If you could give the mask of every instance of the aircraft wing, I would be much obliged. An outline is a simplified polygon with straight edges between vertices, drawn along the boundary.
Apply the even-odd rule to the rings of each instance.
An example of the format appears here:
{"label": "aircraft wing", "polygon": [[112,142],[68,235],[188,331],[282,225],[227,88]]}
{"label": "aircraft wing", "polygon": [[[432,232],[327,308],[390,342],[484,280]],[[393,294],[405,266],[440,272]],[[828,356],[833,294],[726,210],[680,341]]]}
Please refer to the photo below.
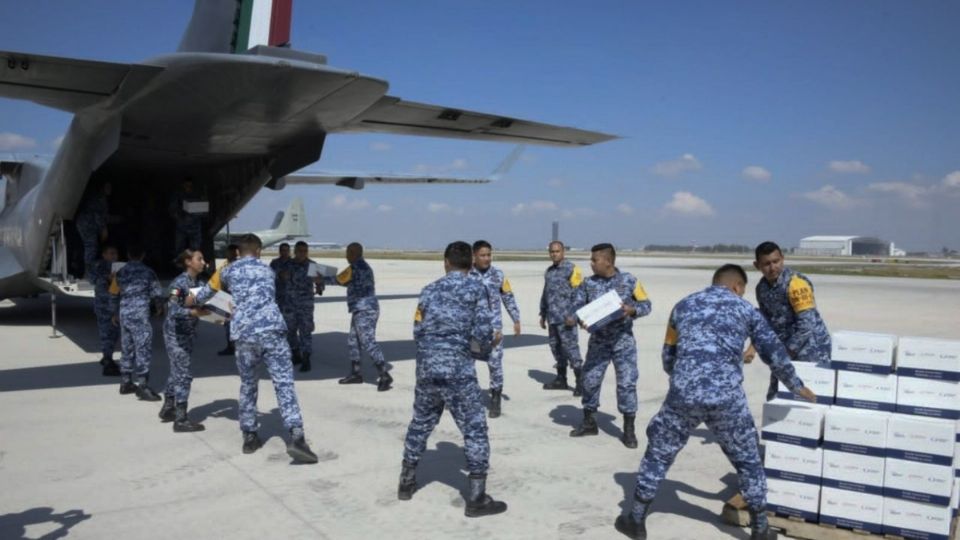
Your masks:
{"label": "aircraft wing", "polygon": [[140,85],[153,75],[163,70],[159,67],[134,64],[122,64],[12,52],[0,51],[0,97],[30,101],[46,106],[70,112],[74,112],[105,100],[118,92],[125,81],[133,77]]}
{"label": "aircraft wing", "polygon": [[457,138],[561,146],[585,146],[610,140],[618,137],[612,135],[573,128],[545,124],[458,109],[405,101],[397,97],[385,96],[338,131],[355,132],[375,132]]}
{"label": "aircraft wing", "polygon": [[367,183],[385,185],[402,184],[478,184],[489,183],[498,179],[509,171],[525,149],[524,145],[519,145],[498,165],[490,175],[483,177],[453,177],[411,174],[358,174],[323,172],[309,172],[287,175],[281,180],[286,185],[334,185],[351,188],[356,190],[363,189]]}

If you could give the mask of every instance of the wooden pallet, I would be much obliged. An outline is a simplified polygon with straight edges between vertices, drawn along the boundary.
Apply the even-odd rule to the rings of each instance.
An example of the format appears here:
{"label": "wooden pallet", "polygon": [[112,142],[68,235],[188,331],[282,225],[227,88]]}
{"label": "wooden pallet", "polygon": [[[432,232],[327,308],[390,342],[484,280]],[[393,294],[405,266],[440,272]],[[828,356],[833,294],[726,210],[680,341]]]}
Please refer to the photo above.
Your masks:
{"label": "wooden pallet", "polygon": [[[768,517],[771,527],[780,530],[783,536],[804,540],[868,540],[868,536],[877,539],[884,538],[890,540],[903,540],[902,536],[876,534],[861,530],[855,530],[839,528],[831,525],[810,523],[797,518],[778,516],[768,512]],[[734,526],[743,527],[749,526],[749,514],[746,509],[746,505],[741,496],[737,494],[725,503],[721,515],[722,520],[726,523]],[[960,535],[958,529],[958,517],[952,522],[950,539],[960,540]]]}

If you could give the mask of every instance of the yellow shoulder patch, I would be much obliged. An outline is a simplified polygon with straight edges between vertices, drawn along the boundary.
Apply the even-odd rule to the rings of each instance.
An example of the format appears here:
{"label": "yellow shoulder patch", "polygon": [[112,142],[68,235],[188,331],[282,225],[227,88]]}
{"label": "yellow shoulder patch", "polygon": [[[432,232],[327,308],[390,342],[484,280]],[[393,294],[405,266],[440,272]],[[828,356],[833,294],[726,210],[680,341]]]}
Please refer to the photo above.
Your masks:
{"label": "yellow shoulder patch", "polygon": [[583,276],[581,270],[574,264],[573,270],[570,276],[569,281],[571,287],[576,288],[580,286],[583,280]]}
{"label": "yellow shoulder patch", "polygon": [[664,340],[664,344],[670,346],[675,346],[678,341],[678,334],[676,330],[673,326],[668,324]]}
{"label": "yellow shoulder patch", "polygon": [[349,266],[339,273],[336,278],[337,281],[341,286],[346,285],[351,281],[352,277],[352,267]]}
{"label": "yellow shoulder patch", "polygon": [[508,279],[504,278],[504,280],[501,288],[501,292],[505,294],[507,293],[511,293],[512,292],[512,288],[510,284]]}
{"label": "yellow shoulder patch", "polygon": [[217,291],[221,291],[222,289],[220,274],[221,269],[227,265],[225,265],[220,269],[216,270],[209,280],[208,284],[212,289]]}
{"label": "yellow shoulder patch", "polygon": [[815,301],[812,287],[807,281],[797,276],[793,276],[788,287],[788,297],[791,305],[795,313],[799,313],[811,309],[815,308]]}
{"label": "yellow shoulder patch", "polygon": [[414,321],[418,323],[423,321],[423,315],[421,307],[420,308],[419,304],[415,312]]}
{"label": "yellow shoulder patch", "polygon": [[638,280],[633,292],[633,296],[636,301],[644,301],[648,300],[647,294],[641,283]]}
{"label": "yellow shoulder patch", "polygon": [[121,291],[120,290],[116,277],[114,277],[111,281],[108,291],[111,295],[119,295]]}

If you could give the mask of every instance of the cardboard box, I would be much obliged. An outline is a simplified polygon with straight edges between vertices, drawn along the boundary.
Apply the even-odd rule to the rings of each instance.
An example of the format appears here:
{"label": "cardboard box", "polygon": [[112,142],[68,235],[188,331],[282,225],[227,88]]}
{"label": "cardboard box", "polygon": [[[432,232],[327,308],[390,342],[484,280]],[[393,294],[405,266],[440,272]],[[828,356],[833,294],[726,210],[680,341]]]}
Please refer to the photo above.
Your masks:
{"label": "cardboard box", "polygon": [[884,486],[883,491],[884,497],[949,507],[953,493],[954,476],[952,466],[927,463],[887,457],[885,463]]}
{"label": "cardboard box", "polygon": [[894,355],[898,339],[894,335],[846,331],[839,331],[832,334],[831,366],[836,369],[873,373],[892,373],[894,365]]}
{"label": "cardboard box", "polygon": [[768,491],[767,498],[767,510],[779,515],[796,517],[806,521],[816,523],[818,519],[820,494],[820,486],[799,482],[794,482],[770,478],[767,482]]}
{"label": "cardboard box", "polygon": [[823,464],[823,448],[811,448],[790,444],[769,441],[765,444],[764,455],[764,466],[768,478],[772,478],[820,485],[820,480]]}
{"label": "cardboard box", "polygon": [[944,380],[960,381],[960,340],[950,340],[915,337],[902,337],[899,341],[897,356],[897,369],[899,374],[903,376]]}
{"label": "cardboard box", "polygon": [[205,214],[209,213],[209,201],[183,201],[183,209],[186,213],[191,214]]}
{"label": "cardboard box", "polygon": [[892,412],[896,410],[897,386],[897,374],[886,374],[864,373],[849,371],[837,371],[837,387],[835,405],[846,407]]}
{"label": "cardboard box", "polygon": [[800,403],[775,399],[764,404],[762,412],[762,440],[778,442],[815,448],[819,446],[823,433],[823,419],[826,408],[818,405]]}
{"label": "cardboard box", "polygon": [[821,491],[820,513],[819,522],[843,528],[864,530],[877,534],[882,533],[884,499],[881,495],[863,494],[824,486]]}
{"label": "cardboard box", "polygon": [[960,381],[911,377],[899,375],[898,379],[897,400],[896,411],[900,413],[955,420],[960,419]]}
{"label": "cardboard box", "polygon": [[[806,387],[813,391],[817,397],[817,404],[826,405],[832,405],[834,401],[836,382],[836,370],[829,368],[821,367],[812,362],[798,362],[792,363],[798,375]],[[776,397],[781,399],[807,402],[781,385]]]}
{"label": "cardboard box", "polygon": [[823,465],[821,486],[877,496],[882,496],[884,483],[886,458],[882,457],[868,456],[830,450],[823,450]]}
{"label": "cardboard box", "polygon": [[592,333],[624,317],[622,307],[623,302],[616,290],[611,290],[576,311],[576,317],[587,326],[587,330]]}
{"label": "cardboard box", "polygon": [[[200,306],[209,313],[199,318],[201,320],[217,324],[222,324],[231,318],[233,309],[232,296],[228,293],[222,291],[218,291],[206,302]],[[199,287],[189,290],[195,296],[203,289]]]}
{"label": "cardboard box", "polygon": [[885,453],[888,425],[892,413],[847,408],[836,406],[831,408],[825,413],[824,428],[824,447],[828,449],[878,457],[885,457]]}
{"label": "cardboard box", "polygon": [[947,506],[940,506],[901,500],[891,500],[885,497],[883,515],[883,533],[913,539],[948,540],[953,511]]}
{"label": "cardboard box", "polygon": [[897,414],[893,414],[890,418],[888,423],[886,444],[887,450],[887,456],[896,458],[948,466],[952,466],[953,459],[956,452],[956,442],[958,424],[956,421]]}

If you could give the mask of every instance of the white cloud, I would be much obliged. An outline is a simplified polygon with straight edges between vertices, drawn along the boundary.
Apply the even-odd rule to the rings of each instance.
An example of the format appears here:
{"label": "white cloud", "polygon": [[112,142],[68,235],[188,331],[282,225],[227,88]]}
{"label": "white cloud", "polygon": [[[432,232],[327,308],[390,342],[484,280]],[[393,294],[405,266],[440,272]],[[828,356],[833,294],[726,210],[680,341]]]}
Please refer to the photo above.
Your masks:
{"label": "white cloud", "polygon": [[426,206],[429,212],[437,214],[447,214],[464,215],[464,209],[460,207],[454,207],[446,203],[431,202]]}
{"label": "white cloud", "polygon": [[31,149],[36,146],[36,140],[22,135],[10,132],[0,132],[0,151],[19,151]]}
{"label": "white cloud", "polygon": [[943,178],[942,184],[947,187],[955,187],[960,188],[960,170],[957,170],[950,173]]}
{"label": "white cloud", "polygon": [[353,199],[345,195],[340,194],[335,196],[328,201],[328,206],[337,209],[352,211],[365,209],[370,207],[370,203],[365,199]]}
{"label": "white cloud", "polygon": [[370,150],[377,152],[384,152],[392,150],[392,145],[388,143],[384,142],[374,142],[369,145]]}
{"label": "white cloud", "polygon": [[687,153],[678,158],[673,160],[663,161],[656,164],[651,168],[651,172],[657,175],[667,177],[675,177],[687,172],[697,171],[702,169],[702,165],[694,155]]}
{"label": "white cloud", "polygon": [[919,185],[892,181],[888,182],[871,183],[867,188],[871,191],[892,194],[901,197],[912,205],[921,205],[923,197],[931,192],[931,188]]}
{"label": "white cloud", "polygon": [[585,207],[578,207],[580,208],[567,209],[562,212],[561,216],[567,219],[586,218],[590,218],[594,217],[598,214],[594,209]]}
{"label": "white cloud", "polygon": [[547,180],[546,185],[552,188],[562,188],[566,186],[566,182],[560,178],[555,177]]}
{"label": "white cloud", "polygon": [[676,192],[668,203],[664,206],[664,210],[683,215],[697,217],[705,217],[714,215],[715,213],[711,205],[701,198],[696,196],[689,192]]}
{"label": "white cloud", "polygon": [[457,158],[451,163],[451,168],[455,170],[462,170],[467,168],[468,164],[467,160],[462,158]]}
{"label": "white cloud", "polygon": [[389,212],[393,210],[394,208],[393,206],[386,204],[381,204],[377,206],[377,211],[382,212]]}
{"label": "white cloud", "polygon": [[849,208],[855,206],[858,202],[847,194],[839,190],[832,185],[826,185],[815,191],[800,194],[800,197],[825,207],[839,209]]}
{"label": "white cloud", "polygon": [[833,172],[849,174],[862,174],[869,173],[871,168],[860,160],[833,160],[828,163],[828,168]]}
{"label": "white cloud", "polygon": [[758,182],[768,182],[772,179],[772,174],[762,166],[752,165],[743,169],[742,175],[745,179]]}
{"label": "white cloud", "polygon": [[453,171],[461,171],[467,169],[469,165],[468,161],[463,158],[456,158],[450,163],[441,165],[417,164],[414,169],[415,172],[421,174],[441,174]]}
{"label": "white cloud", "polygon": [[623,214],[628,215],[633,214],[634,210],[630,205],[625,203],[622,203],[617,206],[617,211]]}
{"label": "white cloud", "polygon": [[514,215],[518,215],[542,212],[557,211],[559,208],[553,201],[535,200],[528,203],[518,203],[512,207],[511,211]]}

